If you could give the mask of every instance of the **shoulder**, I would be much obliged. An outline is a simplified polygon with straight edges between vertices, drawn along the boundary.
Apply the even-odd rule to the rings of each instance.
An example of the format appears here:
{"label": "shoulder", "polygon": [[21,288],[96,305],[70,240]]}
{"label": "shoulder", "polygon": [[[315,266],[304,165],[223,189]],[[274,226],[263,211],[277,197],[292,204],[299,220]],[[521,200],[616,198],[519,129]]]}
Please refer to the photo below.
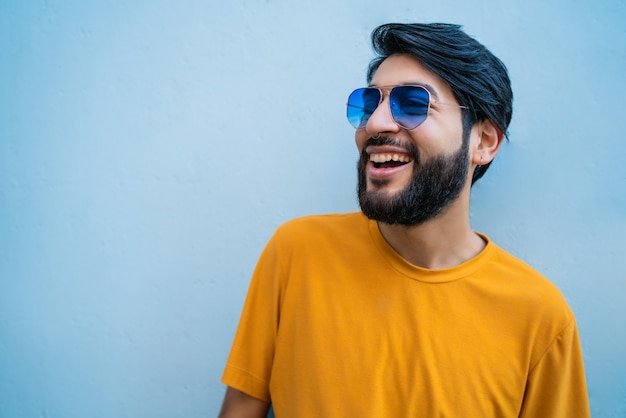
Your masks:
{"label": "shoulder", "polygon": [[509,318],[512,324],[525,335],[525,340],[533,346],[529,361],[532,365],[536,364],[547,349],[556,340],[575,324],[574,314],[563,295],[557,286],[530,265],[499,247],[494,245],[493,255],[483,268],[477,280],[483,283],[483,290],[487,292],[490,301],[498,307],[498,314],[504,318]]}
{"label": "shoulder", "polygon": [[307,216],[290,220],[277,228],[271,240],[276,252],[285,257],[300,255],[307,256],[315,255],[319,257],[348,253],[357,248],[369,247],[371,240],[369,229],[369,220],[360,212],[353,213],[318,215]]}
{"label": "shoulder", "polygon": [[368,225],[368,220],[361,212],[353,212],[352,213],[338,214],[312,215],[293,219],[285,223],[278,227],[275,233],[275,237],[280,240],[294,239],[298,240],[304,237],[324,237],[343,236],[357,234],[362,231],[367,231]]}
{"label": "shoulder", "polygon": [[515,295],[519,301],[536,313],[538,317],[551,318],[551,320],[558,318],[561,328],[570,323],[573,318],[573,314],[567,303],[566,299],[556,285],[526,262],[511,254],[496,245],[491,265],[489,268],[494,276],[507,291]]}
{"label": "shoulder", "polygon": [[492,268],[497,269],[500,276],[506,279],[510,285],[514,285],[518,283],[529,289],[541,289],[550,293],[560,293],[556,286],[543,275],[533,267],[524,261],[506,251],[493,243],[494,249],[494,255],[492,261],[493,265]]}

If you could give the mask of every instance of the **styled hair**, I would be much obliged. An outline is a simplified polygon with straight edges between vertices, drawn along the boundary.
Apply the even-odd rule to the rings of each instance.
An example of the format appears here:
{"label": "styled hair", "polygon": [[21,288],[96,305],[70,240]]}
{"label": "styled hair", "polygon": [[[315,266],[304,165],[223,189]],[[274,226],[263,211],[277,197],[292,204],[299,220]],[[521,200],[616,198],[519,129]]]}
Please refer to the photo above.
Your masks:
{"label": "styled hair", "polygon": [[[513,95],[506,66],[483,45],[465,33],[459,25],[438,23],[426,24],[405,24],[391,23],[378,26],[371,34],[373,48],[378,56],[370,62],[366,78],[369,83],[382,62],[392,54],[406,54],[416,59],[425,67],[445,81],[451,89],[459,104],[468,107],[462,111],[464,133],[468,134],[475,123],[488,119],[508,138],[507,130],[511,120]],[[476,167],[472,180],[472,185],[484,175],[491,163]]]}

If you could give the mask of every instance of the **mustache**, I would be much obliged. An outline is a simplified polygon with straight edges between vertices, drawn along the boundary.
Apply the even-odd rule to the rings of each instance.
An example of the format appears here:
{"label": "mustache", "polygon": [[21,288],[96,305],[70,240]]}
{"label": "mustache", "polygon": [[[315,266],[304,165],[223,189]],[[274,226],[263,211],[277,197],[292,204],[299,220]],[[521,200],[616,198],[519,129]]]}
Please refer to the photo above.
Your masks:
{"label": "mustache", "polygon": [[403,148],[408,150],[408,145],[396,139],[389,137],[379,137],[375,138],[373,137],[369,137],[366,142],[365,147],[372,146],[380,146],[387,145],[399,147]]}
{"label": "mustache", "polygon": [[368,146],[392,146],[404,149],[408,154],[412,156],[415,161],[418,161],[419,157],[419,152],[417,148],[413,143],[409,142],[401,141],[397,139],[390,137],[379,137],[377,138],[371,137],[367,139],[364,147],[362,153],[364,157],[368,157],[365,150]]}

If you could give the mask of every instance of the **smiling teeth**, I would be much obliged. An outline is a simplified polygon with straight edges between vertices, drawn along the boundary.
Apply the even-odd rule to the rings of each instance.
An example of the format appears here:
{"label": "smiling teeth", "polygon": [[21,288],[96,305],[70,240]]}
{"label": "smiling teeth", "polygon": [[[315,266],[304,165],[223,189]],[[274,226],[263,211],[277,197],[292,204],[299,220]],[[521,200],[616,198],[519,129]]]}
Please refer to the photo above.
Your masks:
{"label": "smiling teeth", "polygon": [[409,162],[412,160],[408,156],[401,154],[370,154],[370,161],[376,163],[383,163],[391,161],[402,162]]}

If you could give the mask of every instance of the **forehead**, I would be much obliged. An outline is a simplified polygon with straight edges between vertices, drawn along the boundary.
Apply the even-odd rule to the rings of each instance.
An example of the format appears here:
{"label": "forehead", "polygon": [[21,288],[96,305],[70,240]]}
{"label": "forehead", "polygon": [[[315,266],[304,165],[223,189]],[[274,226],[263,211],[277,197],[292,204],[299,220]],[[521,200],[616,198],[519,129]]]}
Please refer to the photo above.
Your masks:
{"label": "forehead", "polygon": [[421,64],[418,60],[408,55],[395,54],[388,57],[380,64],[373,77],[370,84],[377,87],[413,84],[426,86],[435,97],[454,98],[452,91],[444,80]]}

